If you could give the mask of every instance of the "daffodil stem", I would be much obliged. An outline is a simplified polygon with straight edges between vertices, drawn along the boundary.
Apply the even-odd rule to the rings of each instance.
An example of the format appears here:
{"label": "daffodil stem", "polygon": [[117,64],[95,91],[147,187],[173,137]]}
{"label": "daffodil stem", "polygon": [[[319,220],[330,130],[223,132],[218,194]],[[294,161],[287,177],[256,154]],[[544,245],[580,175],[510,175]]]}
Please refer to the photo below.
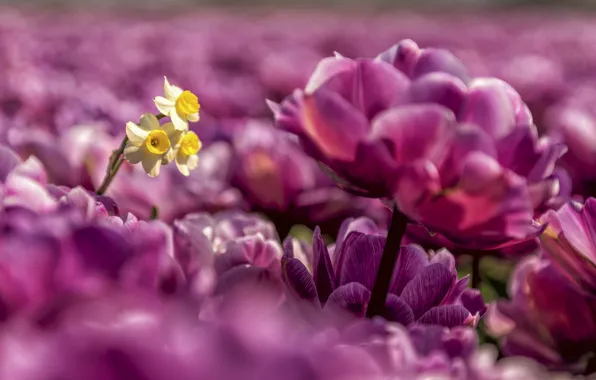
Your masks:
{"label": "daffodil stem", "polygon": [[[113,151],[109,161],[105,176],[102,182],[96,191],[96,195],[102,195],[104,194],[116,175],[122,165],[124,161],[123,153],[129,138],[125,135],[118,149]],[[160,113],[156,115],[157,120],[161,119],[166,116]]]}
{"label": "daffodil stem", "polygon": [[366,315],[369,318],[383,314],[385,307],[386,300],[394,270],[400,251],[401,241],[405,233],[409,218],[401,212],[394,206],[386,241],[376,277]]}

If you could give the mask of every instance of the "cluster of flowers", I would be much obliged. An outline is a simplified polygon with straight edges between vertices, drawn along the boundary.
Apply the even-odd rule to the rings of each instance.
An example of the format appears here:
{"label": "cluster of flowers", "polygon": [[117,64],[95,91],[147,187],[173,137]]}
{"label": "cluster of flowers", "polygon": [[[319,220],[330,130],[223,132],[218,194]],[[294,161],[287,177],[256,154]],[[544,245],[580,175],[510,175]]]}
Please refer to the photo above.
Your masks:
{"label": "cluster of flowers", "polygon": [[[139,221],[133,214],[121,215],[113,200],[81,189],[48,185],[42,164],[32,157],[23,163],[10,149],[0,148],[2,192],[0,242],[0,372],[2,378],[47,380],[52,379],[225,379],[245,378],[256,379],[404,379],[425,378],[506,380],[551,378],[544,368],[525,358],[496,360],[496,351],[488,346],[480,348],[474,326],[486,309],[479,292],[465,288],[467,277],[457,280],[453,256],[445,250],[429,254],[416,246],[404,247],[384,319],[368,320],[361,317],[385,235],[369,218],[346,220],[335,244],[327,247],[317,231],[312,244],[289,237],[281,244],[274,225],[258,216],[238,211],[190,214],[169,226],[159,221]],[[330,277],[319,276],[324,265]]]}
{"label": "cluster of flowers", "polygon": [[[438,45],[458,45],[459,40],[443,34],[444,19],[429,37],[402,41],[372,58],[352,58],[377,54],[384,37],[394,39],[384,23],[374,23],[381,38],[368,44],[370,21],[354,20],[354,30],[345,34],[345,24],[301,28],[280,15],[273,18],[306,35],[274,39],[266,22],[253,29],[237,20],[216,18],[204,25],[177,19],[176,44],[154,31],[168,25],[110,19],[109,24],[123,38],[69,56],[63,52],[93,40],[105,43],[105,23],[89,27],[85,38],[72,31],[77,22],[88,22],[88,15],[39,35],[19,32],[33,21],[44,24],[43,16],[26,18],[10,13],[0,24],[0,67],[8,73],[1,104],[0,206],[0,378],[20,380],[129,379],[404,379],[502,380],[563,379],[596,372],[596,200],[589,198],[588,176],[575,166],[596,160],[591,148],[593,128],[587,104],[562,90],[567,68],[585,78],[589,70],[579,70],[573,56],[559,59],[539,50],[520,60],[539,70],[540,91],[522,82],[528,77],[509,74],[522,95],[501,78],[477,76],[495,55],[485,49],[501,36],[494,29],[470,36],[470,44],[450,50],[420,47],[439,38]],[[479,260],[486,255],[506,256],[516,267],[509,281],[509,296],[488,305],[480,291],[469,287],[470,276],[457,274],[458,257],[467,253]],[[199,97],[165,81],[164,96],[154,97],[153,84],[141,78],[161,70],[200,95],[202,123],[193,132],[188,123],[199,121]],[[253,32],[231,42],[212,33],[213,22]],[[496,338],[505,359],[497,360],[496,346],[479,346],[480,329]],[[116,74],[104,54],[123,48],[122,71]],[[122,141],[124,121],[150,107],[151,98],[160,114],[143,114],[138,124],[129,121]],[[298,222],[315,228],[307,240],[288,233]],[[412,26],[428,19],[411,17],[402,32],[417,36]],[[568,31],[586,26],[582,21],[559,20]],[[108,125],[70,126],[86,119],[109,121]],[[343,53],[318,61],[330,45]],[[208,52],[191,51],[199,36]],[[267,103],[274,122],[243,117],[266,116]],[[194,62],[212,69],[187,71]],[[472,45],[487,61],[465,51]],[[260,41],[247,52],[245,39]],[[543,50],[568,40],[558,37]],[[480,28],[477,19],[461,28]],[[521,41],[536,39],[534,28]],[[533,20],[545,29],[550,22]]]}

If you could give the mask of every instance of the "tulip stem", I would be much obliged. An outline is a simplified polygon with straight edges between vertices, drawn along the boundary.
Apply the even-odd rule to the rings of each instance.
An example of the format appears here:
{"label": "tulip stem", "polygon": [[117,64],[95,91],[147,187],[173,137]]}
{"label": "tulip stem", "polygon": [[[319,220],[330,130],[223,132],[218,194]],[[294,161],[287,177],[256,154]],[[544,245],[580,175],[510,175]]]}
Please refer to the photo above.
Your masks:
{"label": "tulip stem", "polygon": [[472,256],[472,275],[471,273],[472,281],[472,288],[476,288],[477,289],[480,283],[480,257],[477,253]]}
{"label": "tulip stem", "polygon": [[[109,160],[107,169],[106,170],[106,174],[102,182],[96,191],[95,191],[97,195],[102,195],[106,192],[108,187],[111,183],[122,165],[124,161],[123,153],[129,138],[125,135],[118,149],[114,150],[111,155]],[[157,114],[156,117],[159,120],[166,116],[162,114]]]}
{"label": "tulip stem", "polygon": [[366,316],[371,318],[382,314],[385,308],[385,304],[390,284],[400,251],[401,241],[405,233],[409,218],[401,212],[394,206],[386,241],[373,288],[370,301],[367,309]]}

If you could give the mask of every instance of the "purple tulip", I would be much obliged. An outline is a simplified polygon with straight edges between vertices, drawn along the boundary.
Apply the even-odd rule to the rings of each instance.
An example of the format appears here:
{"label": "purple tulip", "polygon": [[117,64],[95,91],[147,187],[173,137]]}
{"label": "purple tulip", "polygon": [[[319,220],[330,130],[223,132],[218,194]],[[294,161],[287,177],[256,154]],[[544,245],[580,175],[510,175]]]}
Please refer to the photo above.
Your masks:
{"label": "purple tulip", "polygon": [[470,248],[490,249],[503,246],[536,236],[541,230],[531,222],[535,210],[550,205],[559,193],[558,178],[553,175],[554,164],[565,148],[546,139],[538,140],[530,112],[517,93],[506,83],[494,78],[469,79],[463,64],[448,51],[436,49],[420,49],[413,41],[405,40],[373,59],[353,60],[339,56],[324,59],[312,75],[304,91],[298,90],[279,105],[271,104],[278,126],[298,136],[307,153],[330,168],[333,174],[346,189],[379,197],[393,197],[399,209],[411,218],[457,242],[463,242]]}
{"label": "purple tulip", "polygon": [[545,232],[540,238],[546,254],[568,279],[584,291],[596,296],[596,246],[594,240],[596,232],[596,199],[590,197],[584,205],[570,201],[558,211],[549,210],[539,221],[547,225]]}
{"label": "purple tulip", "polygon": [[[332,311],[337,310],[346,311],[358,317],[363,317],[366,311],[386,238],[379,233],[369,234],[358,232],[358,228],[369,229],[370,225],[361,220],[348,221],[342,229],[346,235],[338,237],[338,244],[329,252],[317,228],[313,237],[313,253],[312,262],[302,262],[293,251],[294,247],[289,239],[285,244],[285,252],[282,262],[283,277],[291,294],[299,299],[310,301],[317,307]],[[449,327],[463,325],[475,325],[487,309],[478,290],[466,289],[469,280],[468,276],[458,280],[453,256],[446,250],[428,254],[418,246],[410,245],[401,247],[399,258],[394,270],[385,309],[382,316],[388,320],[395,321],[407,326],[414,323],[443,325]]]}
{"label": "purple tulip", "polygon": [[488,328],[494,335],[503,337],[502,348],[506,355],[521,355],[532,358],[554,369],[565,369],[580,373],[584,371],[590,354],[594,354],[596,345],[596,298],[585,294],[578,290],[575,284],[562,274],[555,264],[545,257],[530,256],[519,264],[512,276],[509,286],[510,301],[501,301],[489,310],[487,321]]}
{"label": "purple tulip", "polygon": [[273,219],[278,227],[285,226],[289,229],[293,224],[305,224],[309,225],[324,224],[326,228],[335,230],[346,217],[366,214],[380,221],[385,217],[386,209],[379,201],[355,197],[339,189],[320,169],[315,160],[305,155],[291,135],[258,121],[250,121],[238,128],[233,128],[230,132],[236,159],[233,183],[244,192],[253,209],[264,212]]}
{"label": "purple tulip", "polygon": [[[203,289],[198,293],[207,294],[213,291],[219,294],[226,294],[240,287],[253,289],[253,286],[270,288],[278,298],[282,296],[281,291],[280,260],[283,252],[274,225],[254,214],[247,214],[243,212],[230,210],[213,215],[202,213],[190,214],[182,219],[174,221],[175,256],[189,278]],[[205,284],[205,278],[212,278],[211,283]]]}

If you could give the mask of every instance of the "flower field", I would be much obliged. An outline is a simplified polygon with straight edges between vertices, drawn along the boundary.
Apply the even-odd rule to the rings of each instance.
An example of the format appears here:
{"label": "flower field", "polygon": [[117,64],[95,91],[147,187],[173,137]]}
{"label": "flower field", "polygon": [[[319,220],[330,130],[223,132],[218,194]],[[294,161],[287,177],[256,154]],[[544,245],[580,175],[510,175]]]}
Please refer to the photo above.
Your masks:
{"label": "flower field", "polygon": [[0,7],[0,380],[253,380],[545,380],[590,379],[596,376],[596,77],[596,15],[553,11],[438,12],[390,11],[383,13],[325,10],[176,9],[169,12],[62,10],[34,11]]}

